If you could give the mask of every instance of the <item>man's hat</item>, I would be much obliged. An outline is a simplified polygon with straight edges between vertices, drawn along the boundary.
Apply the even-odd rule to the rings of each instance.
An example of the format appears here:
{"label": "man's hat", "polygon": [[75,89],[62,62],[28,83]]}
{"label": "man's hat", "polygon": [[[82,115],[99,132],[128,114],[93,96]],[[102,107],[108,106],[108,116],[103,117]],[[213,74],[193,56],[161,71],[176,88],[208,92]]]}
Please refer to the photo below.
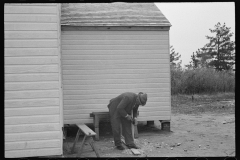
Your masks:
{"label": "man's hat", "polygon": [[146,104],[147,100],[147,94],[145,93],[139,92],[138,97],[139,95],[139,100],[142,106],[144,106]]}

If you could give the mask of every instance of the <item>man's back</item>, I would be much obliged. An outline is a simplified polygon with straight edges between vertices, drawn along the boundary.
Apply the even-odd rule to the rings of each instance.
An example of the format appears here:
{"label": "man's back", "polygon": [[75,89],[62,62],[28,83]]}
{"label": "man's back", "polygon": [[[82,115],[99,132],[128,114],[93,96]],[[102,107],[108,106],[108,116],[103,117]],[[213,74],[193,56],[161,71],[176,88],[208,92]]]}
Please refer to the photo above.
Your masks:
{"label": "man's back", "polygon": [[110,103],[108,104],[108,108],[111,108],[111,113],[109,114],[113,115],[116,111],[118,106],[121,102],[121,106],[118,107],[120,107],[124,108],[126,112],[130,115],[131,115],[131,110],[135,102],[136,102],[137,94],[136,94],[132,92],[126,92],[124,93],[123,93],[116,97],[110,100]]}

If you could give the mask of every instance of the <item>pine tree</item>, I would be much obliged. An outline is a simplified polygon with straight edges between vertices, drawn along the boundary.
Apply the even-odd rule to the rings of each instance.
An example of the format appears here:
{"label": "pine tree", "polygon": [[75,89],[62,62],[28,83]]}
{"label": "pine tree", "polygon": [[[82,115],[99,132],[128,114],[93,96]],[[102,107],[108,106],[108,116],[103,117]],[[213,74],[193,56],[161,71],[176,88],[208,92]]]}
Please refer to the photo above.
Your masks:
{"label": "pine tree", "polygon": [[196,62],[198,65],[198,67],[204,68],[208,68],[209,66],[209,64],[211,57],[205,47],[201,48],[196,51]]}
{"label": "pine tree", "polygon": [[204,59],[205,57],[205,60],[210,59],[210,60],[207,64],[217,69],[218,70],[228,70],[232,68],[233,64],[235,64],[235,42],[231,41],[230,39],[233,35],[232,31],[230,34],[230,27],[226,27],[225,22],[222,26],[219,22],[214,26],[216,28],[212,29],[209,29],[211,33],[213,33],[216,35],[212,36],[207,36],[205,37],[211,41],[207,44],[202,48],[201,47],[202,52],[200,55],[200,57]]}
{"label": "pine tree", "polygon": [[189,63],[191,63],[193,68],[198,68],[199,66],[199,61],[194,53],[194,51],[191,57],[191,62]]}
{"label": "pine tree", "polygon": [[173,47],[174,46],[170,46],[170,61],[171,67],[176,68],[181,68],[181,66],[182,60],[179,60],[181,56],[177,51],[176,53]]}
{"label": "pine tree", "polygon": [[208,67],[207,63],[205,62],[207,61],[206,54],[203,53],[205,52],[201,49],[199,49],[194,53],[193,51],[193,54],[191,56],[191,60],[189,65],[186,65],[186,67],[194,69],[197,68],[201,68]]}

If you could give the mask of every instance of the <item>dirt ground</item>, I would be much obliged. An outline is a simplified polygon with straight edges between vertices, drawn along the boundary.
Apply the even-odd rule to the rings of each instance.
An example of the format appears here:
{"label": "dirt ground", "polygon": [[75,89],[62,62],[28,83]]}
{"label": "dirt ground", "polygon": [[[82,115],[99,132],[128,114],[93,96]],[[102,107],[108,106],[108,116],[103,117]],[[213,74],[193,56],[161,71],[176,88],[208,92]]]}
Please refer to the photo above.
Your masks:
{"label": "dirt ground", "polygon": [[[133,155],[129,149],[125,149],[124,151],[117,150],[114,146],[110,124],[109,122],[100,122],[100,140],[94,142],[98,150],[100,157],[220,157],[235,156],[235,101],[232,94],[231,96],[228,95],[208,96],[203,95],[194,97],[194,101],[191,101],[191,96],[180,97],[182,96],[172,97],[171,132],[161,130],[161,125],[159,121],[154,121],[154,126],[147,126],[147,122],[139,122],[138,128],[139,138],[135,139],[136,145],[140,147],[141,155]],[[80,136],[73,155],[70,151],[78,128],[71,127],[67,129],[68,133],[63,145],[64,157],[75,157],[84,136]],[[96,156],[89,144],[85,144],[81,157],[96,157]],[[88,127],[93,128],[93,125]]]}

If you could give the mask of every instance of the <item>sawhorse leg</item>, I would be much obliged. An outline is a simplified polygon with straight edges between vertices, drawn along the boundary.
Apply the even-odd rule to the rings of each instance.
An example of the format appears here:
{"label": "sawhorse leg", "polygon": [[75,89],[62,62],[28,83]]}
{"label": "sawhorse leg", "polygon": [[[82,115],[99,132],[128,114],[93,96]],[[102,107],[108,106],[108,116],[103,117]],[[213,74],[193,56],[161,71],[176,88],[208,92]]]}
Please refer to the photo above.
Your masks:
{"label": "sawhorse leg", "polygon": [[90,142],[89,142],[91,146],[95,153],[96,153],[97,157],[100,157],[98,152],[94,144],[94,141],[92,137],[90,137]]}
{"label": "sawhorse leg", "polygon": [[98,152],[94,144],[94,142],[93,138],[85,135],[80,147],[80,148],[78,152],[76,157],[80,157],[81,154],[84,147],[85,142],[88,138],[89,139],[89,143],[93,150],[96,154],[97,157],[100,157]]}
{"label": "sawhorse leg", "polygon": [[[71,153],[75,152],[74,151],[75,146],[79,138],[79,136],[81,131],[82,130],[78,129],[77,135],[76,135],[74,143],[72,147]],[[84,136],[84,138],[85,138],[85,137]]]}
{"label": "sawhorse leg", "polygon": [[85,141],[87,137],[86,135],[85,135],[82,142],[79,150],[77,154],[77,157],[80,157],[81,154],[85,143]]}

